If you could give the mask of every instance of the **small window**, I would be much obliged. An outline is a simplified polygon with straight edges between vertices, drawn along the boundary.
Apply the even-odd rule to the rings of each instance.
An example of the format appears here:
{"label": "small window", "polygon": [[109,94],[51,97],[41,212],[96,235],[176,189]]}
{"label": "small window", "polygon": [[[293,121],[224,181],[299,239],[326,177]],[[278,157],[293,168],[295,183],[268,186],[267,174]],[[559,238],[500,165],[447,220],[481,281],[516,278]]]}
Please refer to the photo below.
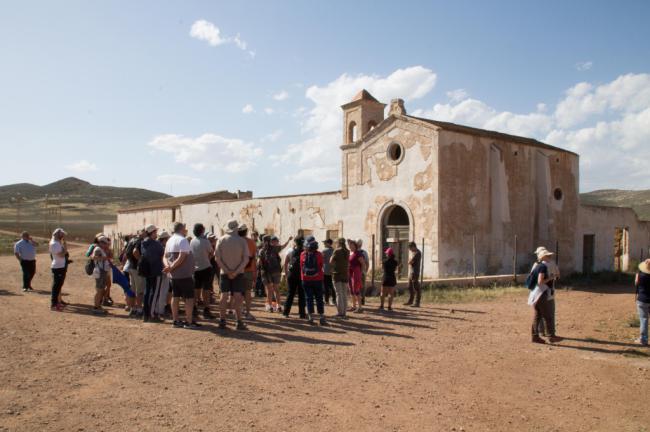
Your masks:
{"label": "small window", "polygon": [[356,142],[358,138],[357,135],[357,126],[356,122],[352,121],[349,125],[348,128],[348,144],[350,144]]}
{"label": "small window", "polygon": [[388,148],[387,153],[388,158],[392,161],[396,163],[399,163],[403,157],[404,151],[402,147],[399,143],[391,143]]}
{"label": "small window", "polygon": [[563,193],[561,189],[560,188],[556,188],[554,191],[554,198],[559,201],[560,199],[561,201],[563,197]]}

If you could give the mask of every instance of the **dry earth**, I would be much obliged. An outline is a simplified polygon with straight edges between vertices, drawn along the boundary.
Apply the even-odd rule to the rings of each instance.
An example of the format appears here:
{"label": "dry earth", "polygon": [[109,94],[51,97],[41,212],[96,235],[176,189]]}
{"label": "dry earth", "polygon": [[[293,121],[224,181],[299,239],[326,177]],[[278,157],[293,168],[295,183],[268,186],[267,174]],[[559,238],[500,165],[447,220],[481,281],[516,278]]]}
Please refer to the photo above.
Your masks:
{"label": "dry earth", "polygon": [[634,312],[633,296],[620,288],[600,287],[597,292],[573,291],[558,293],[558,327],[567,340],[556,346],[533,345],[529,341],[530,312],[523,293],[487,302],[458,305],[428,305],[418,310],[399,308],[391,317],[371,311],[323,329],[258,311],[258,319],[245,334],[231,329],[221,333],[212,322],[197,331],[173,329],[169,324],[145,324],[126,318],[124,311],[115,307],[107,318],[88,315],[93,283],[82,272],[81,258],[74,264],[64,290],[71,305],[62,313],[48,311],[49,272],[45,255],[40,257],[34,292],[24,296],[20,289],[18,266],[13,257],[0,257],[0,411],[0,431],[299,431],[340,430],[363,431],[485,431],[644,431],[649,429],[650,352],[630,343],[637,331],[626,324]]}

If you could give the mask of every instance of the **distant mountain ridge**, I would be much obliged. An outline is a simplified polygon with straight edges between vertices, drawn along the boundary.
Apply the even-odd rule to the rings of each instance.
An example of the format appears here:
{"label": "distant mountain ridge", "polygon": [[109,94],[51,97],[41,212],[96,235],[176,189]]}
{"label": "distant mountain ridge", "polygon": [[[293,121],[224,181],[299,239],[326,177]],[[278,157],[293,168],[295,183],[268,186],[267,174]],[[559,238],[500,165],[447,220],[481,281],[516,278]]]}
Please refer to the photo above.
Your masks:
{"label": "distant mountain ridge", "polygon": [[615,207],[628,207],[633,209],[637,214],[640,220],[650,221],[650,190],[632,190],[604,189],[580,194],[580,199],[582,204],[591,205],[597,205]]}
{"label": "distant mountain ridge", "polygon": [[45,196],[54,197],[62,196],[62,200],[90,204],[132,204],[170,197],[170,195],[141,188],[118,187],[93,185],[86,181],[73,177],[68,177],[43,186],[26,183],[22,183],[0,186],[0,206],[6,206],[11,199],[19,195],[28,200],[43,200]]}

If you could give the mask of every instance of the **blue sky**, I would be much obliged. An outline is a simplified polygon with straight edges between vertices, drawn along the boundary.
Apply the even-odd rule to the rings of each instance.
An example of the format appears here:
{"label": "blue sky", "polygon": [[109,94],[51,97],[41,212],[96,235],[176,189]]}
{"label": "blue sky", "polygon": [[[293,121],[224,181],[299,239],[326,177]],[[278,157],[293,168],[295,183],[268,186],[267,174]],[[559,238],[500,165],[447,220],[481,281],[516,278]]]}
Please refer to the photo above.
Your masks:
{"label": "blue sky", "polygon": [[0,174],[0,184],[23,182],[44,184],[72,174],[96,184],[145,187],[177,195],[221,189],[252,189],[257,196],[339,189],[340,105],[364,86],[382,101],[401,96],[412,114],[529,136],[581,153],[581,190],[605,188],[650,188],[645,166],[650,153],[650,2],[559,1],[435,2],[342,1],[170,2],[4,1],[0,7],[0,139],[6,163]]}

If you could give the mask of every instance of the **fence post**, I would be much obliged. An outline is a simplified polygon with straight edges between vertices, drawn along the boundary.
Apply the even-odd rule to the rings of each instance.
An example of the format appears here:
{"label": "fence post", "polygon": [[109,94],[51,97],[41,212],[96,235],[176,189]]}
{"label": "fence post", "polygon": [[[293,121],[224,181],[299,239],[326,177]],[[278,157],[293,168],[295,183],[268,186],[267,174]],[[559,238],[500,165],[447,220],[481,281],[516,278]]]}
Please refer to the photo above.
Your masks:
{"label": "fence post", "polygon": [[422,291],[423,284],[423,280],[424,260],[424,238],[422,238],[421,258],[420,269],[420,288]]}
{"label": "fence post", "polygon": [[371,286],[374,294],[375,290],[375,265],[376,255],[375,234],[372,234],[371,241],[372,245],[371,254],[372,252],[372,257],[371,274],[372,272],[371,281]]}
{"label": "fence post", "polygon": [[556,240],[556,248],[555,246],[556,253],[555,258],[556,256],[556,263],[559,269],[559,241]]}
{"label": "fence post", "polygon": [[515,286],[517,283],[517,260],[518,238],[516,234],[515,233],[514,240],[514,245],[513,266],[513,279]]}
{"label": "fence post", "polygon": [[476,253],[476,236],[477,235],[473,234],[472,241],[472,245],[473,265],[473,286],[476,287],[477,283],[477,274]]}

